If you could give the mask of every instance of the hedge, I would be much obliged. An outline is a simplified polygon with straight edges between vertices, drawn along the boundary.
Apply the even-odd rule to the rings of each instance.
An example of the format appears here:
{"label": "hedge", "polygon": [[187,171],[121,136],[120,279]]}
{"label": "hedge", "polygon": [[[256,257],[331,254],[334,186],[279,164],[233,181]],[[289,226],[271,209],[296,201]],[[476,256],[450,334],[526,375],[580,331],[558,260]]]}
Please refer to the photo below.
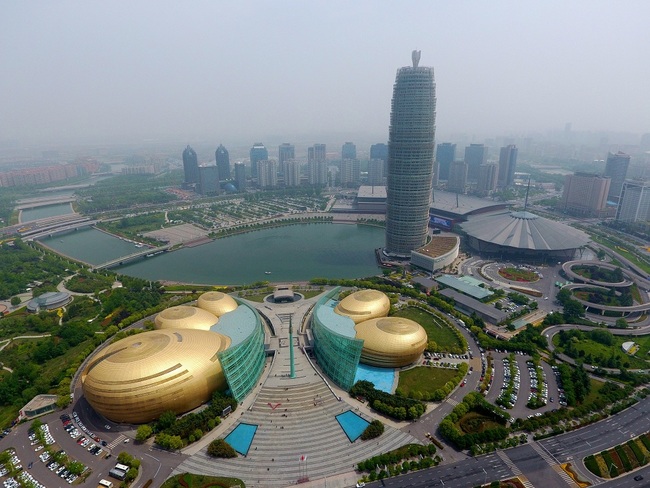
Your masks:
{"label": "hedge", "polygon": [[619,474],[618,469],[613,460],[609,452],[610,451],[603,451],[602,450],[601,455],[607,466],[608,470],[608,475],[612,478],[616,478]]}
{"label": "hedge", "polygon": [[644,445],[646,449],[650,451],[650,436],[649,438],[647,434],[640,436],[642,442]]}
{"label": "hedge", "polygon": [[643,465],[647,464],[648,461],[643,454],[636,441],[637,440],[631,440],[627,442],[627,444],[630,448],[634,454],[639,464],[639,465]]}
{"label": "hedge", "polygon": [[603,477],[595,458],[592,454],[584,459],[584,463],[586,468],[590,471],[597,476],[602,477]]}
{"label": "hedge", "polygon": [[622,446],[620,445],[615,447],[616,452],[618,455],[621,461],[626,472],[627,472],[632,470],[632,466],[629,459]]}

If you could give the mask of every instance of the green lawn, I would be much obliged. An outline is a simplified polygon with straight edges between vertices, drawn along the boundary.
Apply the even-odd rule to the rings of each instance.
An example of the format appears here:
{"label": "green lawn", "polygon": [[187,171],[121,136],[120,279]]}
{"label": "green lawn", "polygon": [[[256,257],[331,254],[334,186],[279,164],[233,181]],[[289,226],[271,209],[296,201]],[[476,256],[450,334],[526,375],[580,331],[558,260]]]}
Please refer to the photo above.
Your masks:
{"label": "green lawn", "polygon": [[399,379],[398,388],[402,390],[406,396],[411,391],[419,391],[423,393],[432,393],[436,390],[442,388],[445,384],[453,379],[459,372],[455,369],[450,369],[434,367],[417,367],[399,373]]}
{"label": "green lawn", "polygon": [[[650,348],[650,335],[636,337],[630,338],[622,336],[614,336],[614,345],[610,346],[604,345],[589,339],[580,340],[574,343],[576,351],[584,351],[585,354],[578,359],[591,355],[594,360],[599,357],[608,358],[611,356],[620,358],[622,364],[629,363],[628,369],[644,369],[650,366],[648,351]],[[631,340],[640,345],[640,348],[634,356],[629,356],[622,351],[621,345],[625,342]],[[557,334],[553,339],[554,343],[557,347],[559,343]],[[595,361],[594,364],[599,364]]]}
{"label": "green lawn", "polygon": [[528,282],[534,282],[539,280],[539,276],[532,271],[523,269],[519,269],[510,267],[499,268],[498,272],[501,276],[505,278],[513,281]]}
{"label": "green lawn", "polygon": [[[223,488],[238,487],[245,488],[245,483],[241,480],[236,478],[216,477],[186,473],[185,474],[177,475],[165,481],[161,488]],[[180,480],[182,477],[183,483]]]}
{"label": "green lawn", "polygon": [[420,324],[425,330],[428,336],[428,341],[435,341],[439,347],[440,351],[450,352],[451,347],[462,348],[462,345],[455,334],[444,321],[444,319],[438,317],[421,309],[414,307],[406,307],[395,312],[394,316],[407,318]]}

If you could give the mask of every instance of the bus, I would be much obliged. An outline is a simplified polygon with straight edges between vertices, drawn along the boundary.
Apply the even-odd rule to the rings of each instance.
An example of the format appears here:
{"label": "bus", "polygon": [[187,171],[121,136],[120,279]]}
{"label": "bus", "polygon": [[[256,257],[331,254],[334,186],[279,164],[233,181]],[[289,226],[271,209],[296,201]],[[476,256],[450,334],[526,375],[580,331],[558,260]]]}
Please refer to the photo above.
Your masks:
{"label": "bus", "polygon": [[114,484],[112,482],[102,479],[99,482],[98,488],[103,488],[101,487],[109,488],[113,488]]}
{"label": "bus", "polygon": [[116,463],[115,468],[123,471],[128,472],[130,468],[126,465],[118,463]]}

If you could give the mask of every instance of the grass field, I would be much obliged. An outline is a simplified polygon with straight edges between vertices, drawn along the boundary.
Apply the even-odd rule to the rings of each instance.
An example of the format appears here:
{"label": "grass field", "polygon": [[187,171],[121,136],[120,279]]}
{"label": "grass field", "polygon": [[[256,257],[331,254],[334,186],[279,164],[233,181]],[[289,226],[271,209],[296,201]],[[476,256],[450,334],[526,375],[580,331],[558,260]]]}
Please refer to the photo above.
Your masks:
{"label": "grass field", "polygon": [[246,486],[242,480],[234,478],[216,477],[186,473],[185,474],[177,475],[165,481],[161,488],[222,488],[239,487],[244,488]]}
{"label": "grass field", "polygon": [[425,311],[415,307],[407,307],[397,311],[394,316],[407,318],[420,324],[425,330],[428,336],[428,341],[435,341],[439,347],[441,351],[449,352],[452,347],[462,348],[462,345],[455,334],[450,328],[450,326],[446,325],[443,319]]}
{"label": "grass field", "polygon": [[[574,346],[577,351],[584,351],[585,356],[590,355],[594,360],[599,357],[608,358],[612,356],[620,358],[622,364],[629,363],[628,369],[644,369],[650,366],[648,351],[650,347],[650,335],[635,337],[631,339],[626,337],[614,336],[614,345],[610,346],[604,345],[589,339],[586,339],[575,342]],[[632,340],[641,346],[634,356],[629,356],[622,351],[621,345],[628,340]],[[553,340],[557,348],[559,339],[556,335]]]}
{"label": "grass field", "polygon": [[[608,238],[590,233],[590,235],[594,241],[613,250],[613,251],[623,255],[627,259],[643,269],[646,273],[650,274],[650,264],[646,261],[639,258],[632,252],[632,248],[622,247]],[[620,266],[620,263],[616,264]]]}
{"label": "grass field", "polygon": [[534,282],[539,280],[539,276],[534,272],[529,270],[521,269],[510,267],[505,267],[498,270],[499,275],[507,279],[512,281],[525,282]]}
{"label": "grass field", "polygon": [[467,434],[470,433],[479,433],[489,429],[501,427],[505,424],[498,422],[498,417],[489,417],[483,414],[473,411],[471,411],[466,414],[458,421],[458,425],[463,432]]}
{"label": "grass field", "polygon": [[458,370],[433,367],[417,367],[399,373],[399,379],[398,388],[402,390],[407,396],[410,391],[416,391],[432,393],[436,390],[443,387],[446,383],[450,381],[458,374]]}

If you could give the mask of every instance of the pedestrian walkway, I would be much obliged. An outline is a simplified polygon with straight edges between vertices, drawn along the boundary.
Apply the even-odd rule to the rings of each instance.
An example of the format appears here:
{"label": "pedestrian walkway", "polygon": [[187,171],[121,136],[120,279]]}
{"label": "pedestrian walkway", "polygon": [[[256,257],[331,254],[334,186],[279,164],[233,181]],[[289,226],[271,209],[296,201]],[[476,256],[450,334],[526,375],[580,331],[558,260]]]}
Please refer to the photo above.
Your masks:
{"label": "pedestrian walkway", "polygon": [[127,439],[126,435],[120,434],[116,439],[107,445],[107,449],[110,450],[114,449],[117,446]]}
{"label": "pedestrian walkway", "polygon": [[548,464],[549,464],[568,485],[572,487],[576,487],[577,485],[564,469],[557,463],[541,445],[536,442],[532,442],[530,445],[542,458]]}

